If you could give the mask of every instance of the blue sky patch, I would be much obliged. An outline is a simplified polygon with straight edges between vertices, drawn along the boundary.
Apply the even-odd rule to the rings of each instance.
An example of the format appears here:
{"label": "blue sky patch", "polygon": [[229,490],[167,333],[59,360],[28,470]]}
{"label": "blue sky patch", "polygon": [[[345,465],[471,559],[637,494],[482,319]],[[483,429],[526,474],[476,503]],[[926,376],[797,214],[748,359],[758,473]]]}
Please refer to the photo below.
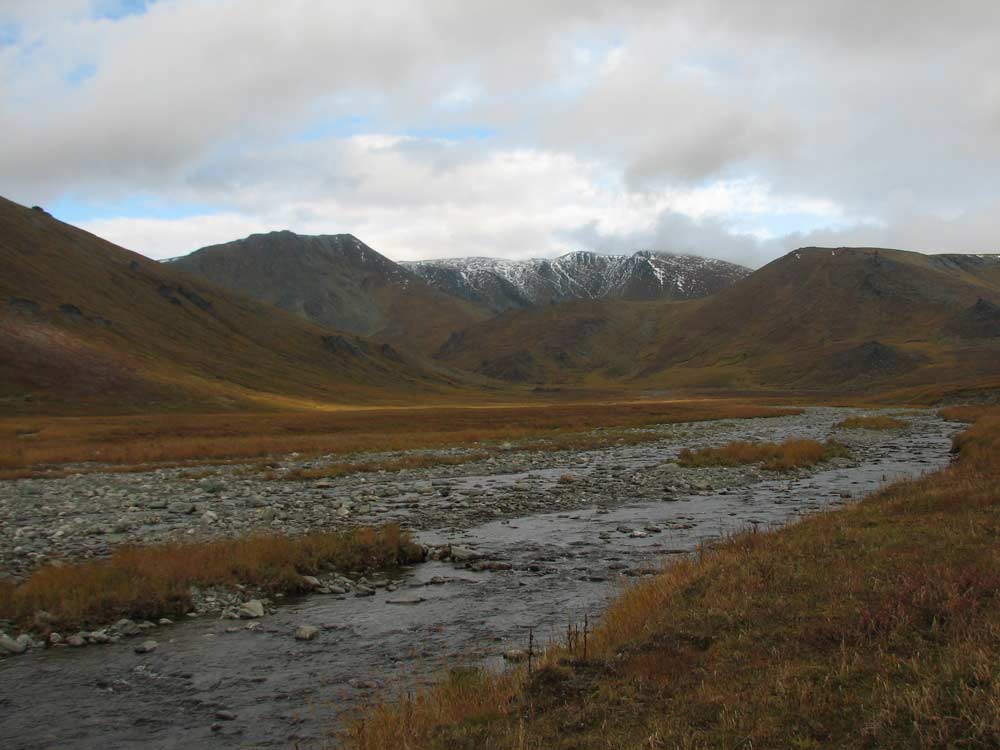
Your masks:
{"label": "blue sky patch", "polygon": [[60,220],[72,224],[101,219],[118,218],[179,219],[216,213],[216,209],[207,205],[174,203],[165,203],[151,197],[145,196],[134,197],[115,201],[89,201],[69,196],[65,196],[43,208]]}
{"label": "blue sky patch", "polygon": [[86,63],[76,67],[64,76],[64,79],[70,86],[75,87],[79,86],[87,80],[93,77],[97,71],[97,66],[92,63]]}
{"label": "blue sky patch", "polygon": [[92,14],[95,18],[115,20],[134,15],[143,15],[156,0],[95,0],[92,5]]}

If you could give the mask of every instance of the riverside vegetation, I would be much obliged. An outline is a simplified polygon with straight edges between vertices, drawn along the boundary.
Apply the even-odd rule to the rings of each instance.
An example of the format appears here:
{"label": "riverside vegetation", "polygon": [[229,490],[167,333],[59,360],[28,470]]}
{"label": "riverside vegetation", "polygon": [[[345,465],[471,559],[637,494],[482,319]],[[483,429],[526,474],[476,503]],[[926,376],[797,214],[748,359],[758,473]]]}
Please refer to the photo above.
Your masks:
{"label": "riverside vegetation", "polygon": [[957,457],[950,467],[920,479],[896,483],[842,510],[810,516],[794,525],[769,533],[744,532],[666,568],[662,574],[625,590],[586,639],[551,648],[527,667],[499,675],[459,669],[440,685],[402,700],[373,705],[343,734],[346,745],[361,750],[398,746],[414,749],[774,747],[995,748],[1000,741],[1000,408],[957,407],[944,410],[945,418],[975,422],[953,441]]}
{"label": "riverside vegetation", "polygon": [[192,587],[245,587],[268,594],[308,592],[312,577],[327,569],[350,571],[392,567],[421,560],[424,550],[394,523],[378,529],[362,528],[339,532],[318,532],[295,537],[261,533],[246,538],[121,548],[106,560],[43,566],[20,585],[0,581],[0,617],[14,622],[25,628],[39,627],[38,612],[46,612],[44,626],[48,629],[74,629],[104,625],[120,618],[145,619],[183,615],[192,609]]}

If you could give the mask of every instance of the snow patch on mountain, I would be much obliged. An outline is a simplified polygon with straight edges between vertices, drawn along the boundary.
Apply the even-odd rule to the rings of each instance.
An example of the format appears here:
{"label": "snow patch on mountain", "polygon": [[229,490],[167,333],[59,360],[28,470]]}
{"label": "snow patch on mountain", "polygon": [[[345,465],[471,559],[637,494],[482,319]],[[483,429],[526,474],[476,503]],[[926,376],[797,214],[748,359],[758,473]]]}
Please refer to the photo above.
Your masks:
{"label": "snow patch on mountain", "polygon": [[406,262],[400,264],[442,290],[491,307],[498,312],[549,303],[583,299],[616,298],[638,300],[667,299],[691,299],[715,293],[749,274],[749,269],[728,262],[695,256],[642,251],[629,255],[607,255],[579,250],[553,259],[512,260],[478,257]]}

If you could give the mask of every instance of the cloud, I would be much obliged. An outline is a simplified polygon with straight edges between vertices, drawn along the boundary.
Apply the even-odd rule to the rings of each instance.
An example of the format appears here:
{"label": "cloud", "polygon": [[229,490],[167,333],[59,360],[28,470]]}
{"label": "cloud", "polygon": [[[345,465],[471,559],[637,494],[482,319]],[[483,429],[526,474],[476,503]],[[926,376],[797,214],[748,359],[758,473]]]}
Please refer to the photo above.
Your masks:
{"label": "cloud", "polygon": [[234,0],[161,0],[157,2],[58,0],[43,3],[8,0],[0,6],[0,120],[6,145],[0,151],[0,193],[29,204],[82,195],[96,205],[128,201],[137,194],[213,208],[203,216],[172,219],[96,216],[90,222],[150,254],[173,253],[221,239],[217,232],[289,227],[354,232],[392,255],[411,257],[487,252],[510,256],[553,254],[573,244],[640,242],[758,262],[802,237],[879,238],[878,244],[960,250],[996,246],[987,208],[1000,202],[1000,86],[993,71],[1000,69],[1000,5],[992,0],[887,0],[883,2],[653,0],[472,3],[449,0],[358,2]]}

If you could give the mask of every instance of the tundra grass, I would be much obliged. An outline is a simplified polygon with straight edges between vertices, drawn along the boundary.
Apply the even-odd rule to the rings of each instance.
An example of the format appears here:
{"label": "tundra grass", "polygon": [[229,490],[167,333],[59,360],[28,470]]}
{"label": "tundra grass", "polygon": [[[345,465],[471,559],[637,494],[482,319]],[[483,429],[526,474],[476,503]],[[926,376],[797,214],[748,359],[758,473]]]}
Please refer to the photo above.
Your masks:
{"label": "tundra grass", "polygon": [[678,454],[678,464],[689,467],[732,466],[760,462],[766,470],[787,471],[795,468],[808,467],[833,458],[850,456],[848,449],[834,441],[820,442],[807,439],[792,439],[781,443],[763,442],[733,441],[722,447],[710,447],[694,450],[685,448]]}
{"label": "tundra grass", "polygon": [[917,480],[896,483],[849,507],[814,515],[777,531],[740,534],[665,568],[662,574],[624,590],[583,645],[557,646],[534,660],[533,667],[496,676],[462,673],[403,701],[373,704],[348,727],[341,740],[355,750],[397,747],[419,750],[748,748],[883,748],[1000,748],[1000,408],[950,411],[978,421],[955,440],[957,458],[950,467]]}
{"label": "tundra grass", "polygon": [[64,471],[61,466],[89,462],[102,466],[138,466],[216,462],[292,454],[317,455],[438,448],[489,442],[528,440],[586,441],[582,434],[598,428],[629,428],[661,423],[778,416],[799,413],[798,409],[782,409],[721,400],[695,400],[666,402],[596,403],[530,406],[344,410],[282,413],[58,418],[0,418],[0,478],[15,478]]}
{"label": "tundra grass", "polygon": [[342,532],[321,532],[295,537],[276,535],[258,535],[237,539],[120,548],[107,560],[65,565],[49,564],[35,571],[25,582],[18,584],[0,582],[0,617],[30,628],[36,611],[43,610],[52,615],[54,628],[73,629],[103,625],[123,617],[146,618],[182,615],[191,609],[191,586],[248,586],[271,593],[300,591],[303,575],[317,574],[327,565],[343,571],[388,567],[420,560],[421,548],[395,524],[377,529],[365,528]]}

